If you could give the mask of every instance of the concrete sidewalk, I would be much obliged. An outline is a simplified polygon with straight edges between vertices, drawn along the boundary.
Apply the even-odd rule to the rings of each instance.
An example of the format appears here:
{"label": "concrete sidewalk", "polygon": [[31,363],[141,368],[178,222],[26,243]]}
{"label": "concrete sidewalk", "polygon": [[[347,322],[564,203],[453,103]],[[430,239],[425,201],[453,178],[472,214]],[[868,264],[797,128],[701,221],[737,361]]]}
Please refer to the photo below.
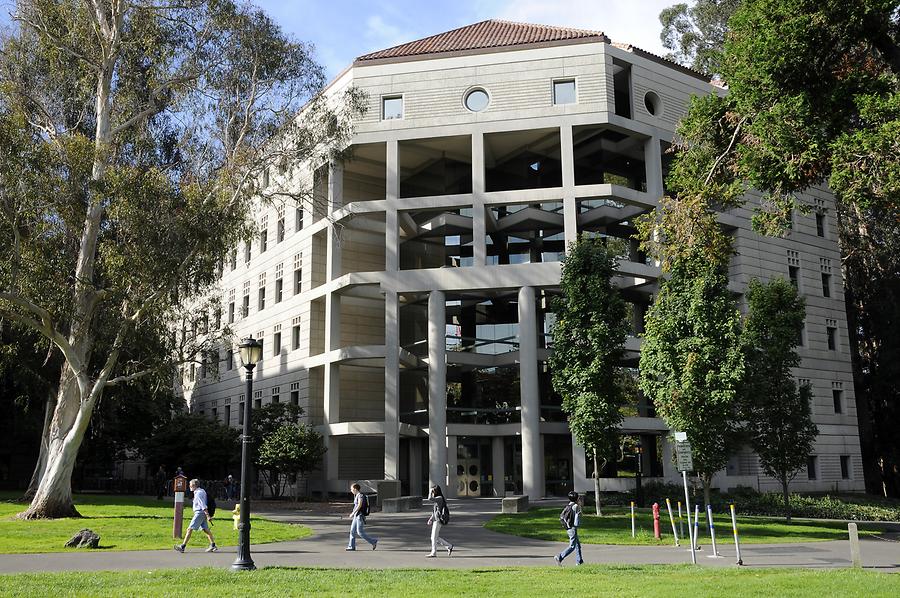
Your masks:
{"label": "concrete sidewalk", "polygon": [[[350,520],[328,515],[305,515],[301,518],[289,511],[260,513],[270,519],[307,525],[315,531],[312,537],[300,541],[253,545],[252,554],[257,567],[281,566],[286,567],[306,566],[352,568],[472,568],[507,566],[554,566],[553,556],[566,544],[528,539],[496,533],[483,528],[483,524],[500,511],[499,499],[450,500],[452,519],[441,535],[455,545],[452,558],[448,558],[445,551],[439,549],[438,558],[425,558],[430,550],[430,528],[425,524],[431,510],[427,503],[421,511],[395,514],[373,513],[366,526],[367,532],[380,540],[375,551],[364,541],[358,540],[356,552],[345,552]],[[136,570],[208,566],[227,568],[236,556],[232,546],[217,553],[204,553],[205,538],[198,536],[185,554],[176,553],[170,546],[155,551],[51,553],[46,554],[0,555],[0,573],[51,571]],[[831,541],[794,544],[742,545],[743,564],[748,567],[787,567],[826,568],[850,566],[849,541]],[[686,548],[586,545],[582,548],[587,563],[674,564],[690,563],[690,553]],[[900,573],[900,544],[895,537],[884,539],[865,539],[860,542],[864,567]],[[698,554],[698,564],[705,566],[734,567],[735,563],[734,547],[729,544],[719,550],[723,558],[709,558],[709,546],[704,543]],[[560,501],[539,501],[536,506],[561,505]],[[574,566],[573,554],[564,565]]]}

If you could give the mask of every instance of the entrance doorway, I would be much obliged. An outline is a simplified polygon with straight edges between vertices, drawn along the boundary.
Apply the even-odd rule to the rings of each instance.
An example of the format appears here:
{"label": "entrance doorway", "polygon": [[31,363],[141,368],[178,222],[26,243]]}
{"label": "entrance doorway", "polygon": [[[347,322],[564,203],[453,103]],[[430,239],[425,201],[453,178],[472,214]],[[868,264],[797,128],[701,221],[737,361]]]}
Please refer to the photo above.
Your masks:
{"label": "entrance doorway", "polygon": [[491,496],[493,479],[492,474],[492,463],[491,438],[477,437],[459,437],[457,444],[457,466],[456,477],[458,497],[472,497]]}

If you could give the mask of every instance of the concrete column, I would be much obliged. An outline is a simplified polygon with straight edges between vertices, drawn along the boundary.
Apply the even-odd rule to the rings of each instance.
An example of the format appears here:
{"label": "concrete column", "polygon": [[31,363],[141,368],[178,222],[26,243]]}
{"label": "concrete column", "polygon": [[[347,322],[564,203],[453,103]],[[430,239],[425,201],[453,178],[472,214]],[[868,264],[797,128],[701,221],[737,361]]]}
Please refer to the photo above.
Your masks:
{"label": "concrete column", "polygon": [[445,496],[454,498],[458,496],[457,488],[458,484],[457,466],[458,464],[458,436],[447,436],[447,477],[446,482],[443,486]]}
{"label": "concrete column", "polygon": [[329,166],[328,193],[328,213],[330,217],[334,211],[343,207],[343,164],[339,162],[331,162]]}
{"label": "concrete column", "polygon": [[537,369],[537,332],[534,289],[526,286],[520,289],[518,295],[520,376],[523,483],[524,493],[534,500],[544,496],[543,478],[543,455],[540,434],[540,400]]}
{"label": "concrete column", "polygon": [[385,217],[385,271],[397,271],[399,267],[399,241],[398,214],[396,202],[399,196],[399,175],[398,152],[398,144],[396,140],[387,142],[386,155],[386,200],[387,205]]}
{"label": "concrete column", "polygon": [[398,295],[396,291],[385,291],[385,371],[384,440],[385,444],[384,461],[384,474],[386,480],[400,480],[399,461],[399,313]]}
{"label": "concrete column", "polygon": [[593,490],[593,484],[592,480],[587,478],[587,459],[584,447],[577,444],[573,438],[572,446],[573,452],[573,486],[575,491],[582,493]]}
{"label": "concrete column", "polygon": [[486,219],[484,198],[485,186],[484,145],[483,133],[477,132],[472,134],[472,184],[473,210],[473,266],[486,266],[487,255],[486,244]]}
{"label": "concrete column", "polygon": [[505,494],[505,448],[504,437],[495,435],[492,439],[492,463],[493,489],[494,495],[502,498]]}
{"label": "concrete column", "polygon": [[446,304],[444,291],[435,290],[430,293],[428,302],[428,370],[429,406],[429,485],[436,485],[447,486],[447,467],[448,457],[446,431]]}
{"label": "concrete column", "polygon": [[[339,423],[339,397],[340,389],[339,364],[327,363],[324,367],[324,421],[326,425]],[[338,458],[339,454],[337,441],[337,437],[332,437],[329,429],[324,435],[324,443],[327,450],[325,454],[325,478],[328,482],[339,479],[338,470]]]}
{"label": "concrete column", "polygon": [[419,438],[409,438],[409,460],[408,458],[409,468],[410,494],[414,496],[419,495],[422,491],[422,443]]}
{"label": "concrete column", "polygon": [[660,141],[658,137],[649,137],[644,144],[644,152],[645,168],[647,183],[647,192],[655,203],[663,194],[663,188]]}
{"label": "concrete column", "polygon": [[561,158],[563,193],[564,235],[566,248],[577,240],[577,206],[575,196],[573,131],[571,125],[564,125],[560,128]]}

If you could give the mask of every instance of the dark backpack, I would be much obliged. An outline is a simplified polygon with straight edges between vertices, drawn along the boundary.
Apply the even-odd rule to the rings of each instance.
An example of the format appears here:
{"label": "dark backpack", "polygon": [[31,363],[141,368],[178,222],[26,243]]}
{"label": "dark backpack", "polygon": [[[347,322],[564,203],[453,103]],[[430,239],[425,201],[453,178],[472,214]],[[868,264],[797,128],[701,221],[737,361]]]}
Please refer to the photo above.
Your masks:
{"label": "dark backpack", "polygon": [[210,517],[214,517],[217,507],[215,499],[211,494],[207,494],[207,510]]}
{"label": "dark backpack", "polygon": [[439,522],[443,525],[448,525],[450,518],[450,512],[445,497],[441,505],[438,518]]}
{"label": "dark backpack", "polygon": [[370,515],[370,509],[369,500],[366,494],[361,493],[362,498],[362,502],[361,506],[360,513],[364,518]]}
{"label": "dark backpack", "polygon": [[574,527],[575,519],[575,512],[571,503],[569,503],[563,510],[560,515],[559,519],[563,528],[567,530]]}

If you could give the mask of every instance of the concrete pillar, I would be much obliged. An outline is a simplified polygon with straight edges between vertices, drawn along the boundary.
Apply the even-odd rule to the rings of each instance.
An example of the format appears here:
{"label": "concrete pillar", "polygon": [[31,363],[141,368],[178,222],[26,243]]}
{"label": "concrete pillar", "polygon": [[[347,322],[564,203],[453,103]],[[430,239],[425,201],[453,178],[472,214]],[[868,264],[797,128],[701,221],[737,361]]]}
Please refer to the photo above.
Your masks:
{"label": "concrete pillar", "polygon": [[585,448],[577,444],[573,438],[572,444],[573,462],[573,487],[575,491],[582,493],[593,490],[593,483],[592,479],[587,478],[587,458]]}
{"label": "concrete pillar", "polygon": [[543,455],[540,434],[540,400],[537,369],[537,334],[534,289],[526,286],[519,289],[518,298],[520,369],[521,418],[523,481],[524,494],[535,500],[544,496],[543,479]]}
{"label": "concrete pillar", "polygon": [[401,475],[399,469],[400,456],[399,413],[399,310],[398,295],[396,291],[385,291],[385,369],[384,440],[385,444],[384,461],[384,475],[386,480],[399,480]]}
{"label": "concrete pillar", "polygon": [[505,446],[504,437],[500,436],[494,436],[491,441],[492,451],[492,461],[493,491],[494,495],[502,498],[505,494]]}
{"label": "concrete pillar", "polygon": [[387,142],[386,155],[386,202],[387,206],[385,217],[385,271],[397,271],[399,267],[399,241],[398,214],[396,202],[399,196],[399,175],[398,152],[398,144],[396,140]]}
{"label": "concrete pillar", "polygon": [[566,248],[577,240],[577,206],[575,196],[573,131],[571,125],[563,125],[560,129],[561,155],[561,161],[563,192],[564,237]]}
{"label": "concrete pillar", "polygon": [[[324,367],[324,423],[327,425],[339,423],[339,395],[340,391],[339,364],[327,363]],[[330,431],[327,427],[324,436],[324,443],[327,450],[325,454],[325,480],[330,481],[340,479],[338,471],[338,458],[339,454],[337,438],[332,436]]]}
{"label": "concrete pillar", "polygon": [[448,459],[446,429],[446,306],[445,292],[436,290],[430,293],[428,301],[428,368],[429,408],[429,484],[445,487],[447,483],[447,465]]}
{"label": "concrete pillar", "polygon": [[663,194],[663,188],[660,141],[658,137],[649,137],[644,144],[644,150],[645,170],[647,182],[647,192],[655,203]]}
{"label": "concrete pillar", "polygon": [[422,493],[422,452],[423,446],[421,440],[417,438],[410,438],[408,443],[409,449],[409,457],[408,461],[409,467],[410,495],[417,496]]}
{"label": "concrete pillar", "polygon": [[487,255],[486,244],[486,220],[484,196],[485,188],[484,145],[483,133],[477,132],[472,134],[472,167],[473,227],[473,266],[486,266]]}
{"label": "concrete pillar", "polygon": [[458,496],[458,476],[457,472],[458,458],[458,436],[447,436],[447,477],[446,482],[443,486],[445,496],[454,498]]}

